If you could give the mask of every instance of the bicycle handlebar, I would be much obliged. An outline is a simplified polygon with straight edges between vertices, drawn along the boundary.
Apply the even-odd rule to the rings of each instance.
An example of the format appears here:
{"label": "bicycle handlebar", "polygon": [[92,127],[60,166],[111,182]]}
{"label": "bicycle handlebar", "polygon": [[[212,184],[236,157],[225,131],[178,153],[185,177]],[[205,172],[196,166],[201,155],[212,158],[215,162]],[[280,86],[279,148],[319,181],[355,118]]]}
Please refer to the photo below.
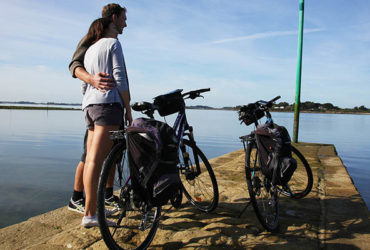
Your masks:
{"label": "bicycle handlebar", "polygon": [[257,126],[258,122],[258,120],[265,116],[270,119],[271,123],[272,122],[271,117],[269,110],[272,106],[275,101],[281,98],[281,96],[277,96],[269,101],[265,101],[261,100],[254,103],[250,103],[241,107],[238,112],[239,114],[239,119],[243,122],[248,126],[253,123]]}
{"label": "bicycle handlebar", "polygon": [[[182,96],[186,98],[183,98],[185,99],[187,98],[194,99],[198,97],[201,97],[200,93],[206,92],[210,91],[210,88],[203,88],[205,89],[200,89],[187,92],[183,94],[182,95]],[[187,96],[188,94],[188,97],[186,97],[184,96]]]}
{"label": "bicycle handlebar", "polygon": [[[153,112],[158,109],[158,106],[148,102],[142,101],[144,102],[136,102],[133,104],[131,106],[133,110],[145,113],[148,113]],[[203,88],[205,89],[200,89],[187,92],[181,95],[184,99],[191,98],[189,99],[194,99],[198,97],[203,97],[199,94],[201,93],[210,91],[210,88]]]}
{"label": "bicycle handlebar", "polygon": [[273,103],[277,100],[281,98],[281,96],[276,96],[276,97],[272,99],[266,103],[266,107],[271,108]]}
{"label": "bicycle handlebar", "polygon": [[265,101],[261,100],[256,102],[256,103],[258,106],[262,106],[262,108],[271,108],[273,103],[277,100],[281,98],[281,96],[276,96],[276,97],[272,99],[269,101]]}
{"label": "bicycle handlebar", "polygon": [[[276,96],[275,98],[271,99],[268,103],[269,105],[272,105],[274,102],[282,97],[281,96]],[[270,107],[272,107],[270,106]]]}

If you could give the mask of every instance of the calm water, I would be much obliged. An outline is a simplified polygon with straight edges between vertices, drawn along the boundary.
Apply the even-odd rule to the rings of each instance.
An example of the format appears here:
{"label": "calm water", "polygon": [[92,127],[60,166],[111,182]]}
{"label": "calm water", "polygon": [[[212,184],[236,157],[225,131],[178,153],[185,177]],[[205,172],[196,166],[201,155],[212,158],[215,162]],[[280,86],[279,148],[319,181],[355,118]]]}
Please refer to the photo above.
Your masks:
{"label": "calm water", "polygon": [[[85,129],[82,111],[52,111],[30,110],[0,110],[0,228],[25,220],[31,217],[66,205],[72,193],[75,168],[82,152],[82,142]],[[300,116],[300,128],[299,141],[334,144],[338,152],[366,203],[370,208],[370,133],[366,132],[370,125],[370,115],[304,114]],[[241,148],[242,145],[238,139],[239,136],[249,133],[252,128],[239,124],[236,112],[226,111],[187,110],[189,123],[195,128],[194,132],[199,146],[210,159]],[[292,131],[293,113],[273,113],[276,122],[287,127],[290,132]],[[166,122],[173,122],[175,116],[169,116]],[[135,117],[142,116],[136,113]]]}

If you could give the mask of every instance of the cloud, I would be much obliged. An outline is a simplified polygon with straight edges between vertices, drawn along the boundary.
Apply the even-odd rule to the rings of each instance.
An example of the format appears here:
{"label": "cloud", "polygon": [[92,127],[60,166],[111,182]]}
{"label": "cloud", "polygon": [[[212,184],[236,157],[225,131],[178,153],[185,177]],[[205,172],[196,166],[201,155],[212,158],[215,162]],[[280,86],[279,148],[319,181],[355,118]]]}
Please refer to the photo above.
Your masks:
{"label": "cloud", "polygon": [[[237,37],[233,38],[218,40],[210,42],[212,44],[218,44],[232,42],[244,40],[253,40],[267,38],[277,37],[281,36],[294,35],[298,34],[298,31],[296,30],[292,30],[290,31],[274,31],[259,33],[254,34],[246,36]],[[304,33],[310,33],[315,32],[324,31],[324,29],[318,28],[314,29],[308,29],[304,30]]]}

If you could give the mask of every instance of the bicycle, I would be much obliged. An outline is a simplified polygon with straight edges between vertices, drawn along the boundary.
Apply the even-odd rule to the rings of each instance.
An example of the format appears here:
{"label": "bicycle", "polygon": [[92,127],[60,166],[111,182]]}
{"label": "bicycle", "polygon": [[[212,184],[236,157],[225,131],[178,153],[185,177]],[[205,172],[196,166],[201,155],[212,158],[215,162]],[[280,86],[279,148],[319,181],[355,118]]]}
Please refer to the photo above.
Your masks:
{"label": "bicycle", "polygon": [[[157,110],[161,116],[165,116],[169,114],[178,113],[177,117],[173,125],[175,131],[179,142],[179,152],[180,164],[178,165],[180,177],[183,187],[182,191],[193,206],[204,212],[211,212],[218,206],[218,185],[214,173],[208,160],[202,151],[198,147],[194,138],[193,131],[193,127],[189,125],[186,117],[184,99],[194,99],[202,96],[199,94],[210,91],[210,88],[191,91],[181,94],[182,90],[178,89],[160,97],[166,96],[167,100],[155,98],[154,103],[145,102],[135,103],[132,108],[136,111],[139,111],[148,116],[149,118],[154,119],[153,113]],[[182,202],[177,200],[177,203]]]}
{"label": "bicycle", "polygon": [[[158,227],[162,209],[161,206],[155,207],[150,206],[149,201],[136,201],[134,198],[134,191],[130,181],[131,179],[128,168],[128,161],[127,157],[125,131],[121,130],[118,131],[112,131],[110,137],[114,141],[114,145],[103,164],[98,186],[97,213],[100,231],[106,244],[109,249],[147,249],[154,238]],[[112,173],[116,172],[113,184],[114,190],[118,192],[118,203],[116,207],[119,211],[109,218],[117,224],[113,227],[108,226],[106,220],[105,211],[106,207],[105,200],[106,185],[109,178],[112,178]]]}
{"label": "bicycle", "polygon": [[[114,141],[114,145],[103,164],[98,187],[97,212],[100,230],[103,238],[109,249],[146,249],[151,243],[156,233],[162,213],[162,206],[152,207],[147,200],[135,200],[135,192],[131,186],[128,168],[126,137],[125,130],[112,131],[110,137]],[[163,116],[169,113],[179,112],[173,127],[176,132],[177,138],[179,142],[179,154],[180,162],[178,165],[179,173],[182,183],[182,188],[175,197],[170,198],[171,204],[175,207],[180,207],[182,200],[182,192],[188,198],[192,205],[205,212],[211,212],[217,207],[218,201],[218,188],[215,176],[211,167],[206,157],[197,146],[193,134],[193,128],[188,124],[185,111],[184,99],[194,99],[201,96],[200,94],[204,92],[210,91],[210,89],[201,89],[181,94],[182,90],[176,90],[165,95],[170,97],[170,101],[165,103],[155,103],[161,98],[155,98],[154,103],[144,102],[136,103],[131,106],[133,110],[142,112],[150,118],[154,119],[153,115],[156,110]],[[114,189],[118,196],[118,212],[110,219],[116,221],[116,226],[110,228],[106,222],[105,209],[105,200],[106,184],[111,177],[114,176]],[[113,176],[112,173],[117,172]]]}
{"label": "bicycle", "polygon": [[[279,206],[279,194],[295,199],[299,199],[304,197],[311,191],[313,184],[313,180],[312,171],[307,161],[297,148],[291,145],[292,157],[297,161],[297,168],[294,172],[288,183],[284,184],[273,184],[271,178],[263,173],[262,169],[267,167],[262,158],[261,150],[258,145],[256,135],[256,130],[259,125],[259,120],[266,115],[266,122],[264,123],[273,127],[274,123],[269,109],[280,96],[278,96],[269,101],[259,101],[243,106],[239,111],[239,120],[246,121],[246,125],[254,124],[256,129],[249,134],[241,137],[245,152],[245,167],[246,179],[251,202],[257,217],[262,226],[269,231],[274,231],[278,228]],[[247,112],[240,112],[244,109]]]}

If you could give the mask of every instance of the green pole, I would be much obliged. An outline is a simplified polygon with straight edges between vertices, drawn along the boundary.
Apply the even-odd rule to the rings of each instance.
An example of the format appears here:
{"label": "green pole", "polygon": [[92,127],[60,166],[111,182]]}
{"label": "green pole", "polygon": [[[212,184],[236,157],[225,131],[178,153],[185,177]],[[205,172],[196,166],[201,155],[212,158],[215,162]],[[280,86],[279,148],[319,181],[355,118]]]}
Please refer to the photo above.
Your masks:
{"label": "green pole", "polygon": [[293,142],[297,143],[298,141],[299,120],[300,106],[300,102],[301,82],[302,60],[303,35],[304,13],[304,0],[300,0],[299,9],[299,25],[298,44],[298,48],[297,55],[298,59],[297,63],[296,82],[296,94],[295,98],[294,115],[293,136]]}

